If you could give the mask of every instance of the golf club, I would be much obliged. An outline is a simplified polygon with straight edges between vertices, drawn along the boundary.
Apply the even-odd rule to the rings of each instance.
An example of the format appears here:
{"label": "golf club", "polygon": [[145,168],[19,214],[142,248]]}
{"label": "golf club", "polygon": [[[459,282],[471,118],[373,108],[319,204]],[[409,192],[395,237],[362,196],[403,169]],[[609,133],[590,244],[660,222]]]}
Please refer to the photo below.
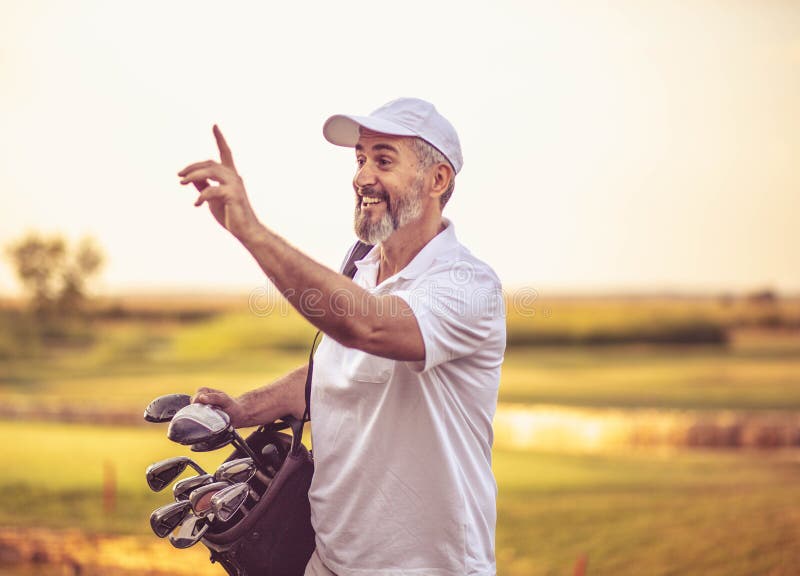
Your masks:
{"label": "golf club", "polygon": [[199,445],[199,451],[203,451],[208,448],[223,446],[229,442],[253,459],[256,464],[262,471],[267,472],[267,468],[231,425],[228,414],[216,407],[210,405],[195,403],[187,406],[178,411],[170,422],[167,435],[170,440],[183,445]]}
{"label": "golf club", "polygon": [[221,464],[214,474],[215,481],[227,481],[233,484],[248,482],[255,474],[257,469],[252,458],[248,457],[228,461]]}
{"label": "golf club", "polygon": [[192,466],[199,474],[207,473],[193,461],[189,458],[185,456],[179,456],[177,457],[169,458],[150,465],[146,470],[146,479],[149,486],[153,491],[157,492],[162,490],[183,472],[188,465]]}
{"label": "golf club", "polygon": [[190,547],[198,542],[209,528],[209,522],[207,519],[198,517],[190,513],[190,514],[169,536],[169,540],[174,547],[181,549]]}
{"label": "golf club", "polygon": [[183,479],[177,482],[173,487],[173,494],[176,501],[189,501],[189,494],[198,487],[209,484],[215,481],[215,477],[210,474],[203,474]]}
{"label": "golf club", "polygon": [[210,498],[210,510],[214,517],[222,522],[226,522],[230,520],[242,506],[250,494],[250,488],[246,482],[243,482],[232,485],[217,492]]}
{"label": "golf club", "polygon": [[170,423],[167,434],[168,438],[177,443],[185,445],[212,442],[230,431],[230,418],[226,413],[219,409],[207,404],[194,403],[184,407],[175,414]]}
{"label": "golf club", "polygon": [[184,407],[190,404],[191,400],[191,396],[184,394],[169,394],[153,399],[144,412],[144,419],[149,422],[156,423],[161,423],[170,421],[177,412]]}
{"label": "golf club", "polygon": [[211,499],[213,495],[221,490],[230,486],[229,482],[214,482],[197,488],[189,494],[189,501],[194,515],[198,517],[206,517],[211,511]]}
{"label": "golf club", "polygon": [[281,457],[278,449],[274,444],[270,443],[264,446],[261,451],[265,463],[271,476],[274,477],[281,464]]}
{"label": "golf club", "polygon": [[159,538],[164,538],[176,528],[191,512],[191,506],[187,500],[182,502],[174,502],[161,507],[153,511],[150,517],[150,524],[153,531]]}
{"label": "golf club", "polygon": [[229,444],[233,441],[233,435],[227,434],[216,438],[215,440],[207,442],[200,442],[192,445],[190,449],[194,452],[205,452],[219,449]]}

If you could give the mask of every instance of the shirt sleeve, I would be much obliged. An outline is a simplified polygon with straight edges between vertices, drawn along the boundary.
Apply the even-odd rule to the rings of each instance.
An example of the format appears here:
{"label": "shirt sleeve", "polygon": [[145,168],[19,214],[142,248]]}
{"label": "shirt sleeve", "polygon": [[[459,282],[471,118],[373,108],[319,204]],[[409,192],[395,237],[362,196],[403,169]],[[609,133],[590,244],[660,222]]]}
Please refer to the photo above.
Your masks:
{"label": "shirt sleeve", "polygon": [[439,365],[475,353],[497,330],[499,322],[504,327],[505,318],[503,297],[499,281],[490,268],[472,268],[470,276],[463,278],[453,274],[451,266],[446,266],[431,272],[424,281],[412,289],[394,293],[408,304],[415,316],[423,338],[425,350],[425,361],[407,362],[408,367],[417,372],[424,372]]}

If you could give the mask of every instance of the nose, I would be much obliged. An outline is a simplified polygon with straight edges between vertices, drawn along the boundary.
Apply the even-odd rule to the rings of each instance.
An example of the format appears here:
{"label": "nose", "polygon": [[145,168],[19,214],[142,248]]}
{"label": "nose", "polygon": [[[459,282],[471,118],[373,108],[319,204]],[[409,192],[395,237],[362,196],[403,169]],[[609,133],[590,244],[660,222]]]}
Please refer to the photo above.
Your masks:
{"label": "nose", "polygon": [[370,166],[370,162],[366,162],[361,166],[359,167],[354,177],[353,182],[354,186],[357,190],[372,186],[376,183],[375,172]]}

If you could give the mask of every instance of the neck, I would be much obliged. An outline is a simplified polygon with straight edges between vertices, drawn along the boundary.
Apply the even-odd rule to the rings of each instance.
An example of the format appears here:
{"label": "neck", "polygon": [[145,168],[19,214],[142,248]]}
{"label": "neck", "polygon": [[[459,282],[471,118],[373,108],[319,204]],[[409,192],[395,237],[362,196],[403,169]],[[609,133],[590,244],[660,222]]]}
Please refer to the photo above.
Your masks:
{"label": "neck", "polygon": [[406,267],[427,243],[446,227],[440,215],[438,218],[403,227],[397,230],[385,241],[380,245],[380,264],[377,282],[378,284]]}

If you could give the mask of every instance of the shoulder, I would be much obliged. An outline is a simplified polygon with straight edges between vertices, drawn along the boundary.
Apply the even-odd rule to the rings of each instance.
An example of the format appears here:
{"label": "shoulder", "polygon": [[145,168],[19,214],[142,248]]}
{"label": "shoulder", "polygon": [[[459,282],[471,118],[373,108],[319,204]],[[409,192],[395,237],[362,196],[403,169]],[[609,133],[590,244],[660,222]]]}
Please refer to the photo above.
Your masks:
{"label": "shoulder", "polygon": [[419,301],[427,302],[433,314],[449,316],[498,319],[505,316],[505,306],[501,283],[497,275],[490,265],[475,256],[462,244],[456,243],[440,253],[431,261],[429,266],[416,280],[410,292],[410,297]]}
{"label": "shoulder", "polygon": [[468,289],[473,288],[487,288],[500,289],[501,283],[496,273],[489,264],[475,256],[462,243],[455,243],[434,258],[429,268],[421,276],[422,282],[434,281]]}

